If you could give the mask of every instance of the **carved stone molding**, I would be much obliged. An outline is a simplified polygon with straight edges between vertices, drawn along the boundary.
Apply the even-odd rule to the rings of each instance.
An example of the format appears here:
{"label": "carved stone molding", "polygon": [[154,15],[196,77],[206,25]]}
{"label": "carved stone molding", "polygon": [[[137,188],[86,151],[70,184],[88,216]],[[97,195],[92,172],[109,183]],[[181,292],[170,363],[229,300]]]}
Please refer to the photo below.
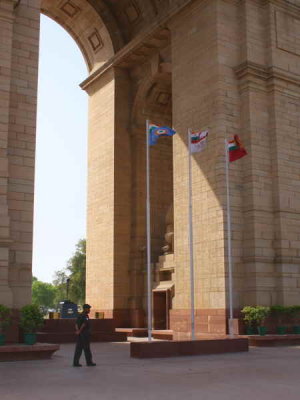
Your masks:
{"label": "carved stone molding", "polygon": [[88,40],[92,48],[95,53],[100,50],[103,46],[103,41],[99,33],[96,28],[95,28],[93,33],[88,37]]}
{"label": "carved stone molding", "polygon": [[141,13],[137,5],[134,1],[130,1],[125,8],[124,11],[125,14],[129,23],[132,24],[136,22],[140,17]]}
{"label": "carved stone molding", "polygon": [[22,0],[14,0],[14,9],[15,9],[20,5],[21,1]]}
{"label": "carved stone molding", "polygon": [[70,0],[67,0],[60,8],[68,17],[72,18],[79,14],[81,10],[81,9]]}
{"label": "carved stone molding", "polygon": [[[287,71],[281,69],[276,67],[265,67],[265,66],[250,62],[245,62],[234,68],[237,77],[240,81],[240,84],[242,88],[248,85],[255,84],[260,86],[266,90],[272,86],[274,86],[276,81],[279,82],[281,81],[295,86],[300,86],[300,75],[292,74]],[[296,90],[299,92],[299,89]]]}
{"label": "carved stone molding", "polygon": [[281,8],[290,11],[288,12],[293,12],[297,14],[300,14],[300,3],[298,4],[292,2],[288,0],[263,0],[266,4],[270,4],[269,3],[277,6]]}
{"label": "carved stone molding", "polygon": [[94,72],[85,80],[80,85],[82,89],[86,90],[90,84],[96,80],[108,70],[112,67],[117,66],[125,68],[129,68],[134,65],[145,62],[147,57],[141,54],[141,48],[150,49],[160,49],[166,46],[170,40],[170,33],[168,29],[168,24],[170,20],[195,0],[179,0],[174,6],[170,6],[167,13],[162,15],[162,17],[155,21],[144,31],[139,34],[120,50],[107,62],[97,70]]}
{"label": "carved stone molding", "polygon": [[275,15],[276,39],[276,45],[278,49],[285,51],[297,56],[300,56],[300,50],[299,46],[300,38],[300,14],[298,19],[295,16],[288,13],[276,10]]}
{"label": "carved stone molding", "polygon": [[234,70],[238,79],[242,79],[249,75],[256,78],[264,80],[267,80],[269,77],[268,69],[265,66],[251,62],[245,62],[243,63],[234,68]]}

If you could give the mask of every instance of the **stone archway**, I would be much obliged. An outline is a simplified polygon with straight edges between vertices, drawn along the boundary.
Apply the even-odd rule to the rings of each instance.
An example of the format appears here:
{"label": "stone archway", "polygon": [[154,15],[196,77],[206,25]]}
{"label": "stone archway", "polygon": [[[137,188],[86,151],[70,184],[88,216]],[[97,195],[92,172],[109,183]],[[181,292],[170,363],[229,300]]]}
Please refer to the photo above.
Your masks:
{"label": "stone archway", "polygon": [[[200,267],[196,275],[198,325],[207,332],[225,332],[228,303],[226,244],[224,165],[224,139],[234,134],[242,134],[245,145],[253,152],[237,166],[232,166],[235,228],[233,251],[236,268],[234,278],[236,311],[245,303],[271,304],[278,301],[293,305],[299,297],[299,193],[289,171],[297,177],[299,160],[293,153],[299,128],[299,49],[294,39],[298,34],[299,5],[283,0],[257,2],[187,0],[166,1],[156,0],[63,0],[50,2],[45,0],[45,11],[51,14],[70,31],[81,47],[91,73],[81,86],[89,95],[89,183],[87,300],[98,310],[117,319],[120,324],[128,323],[131,291],[128,272],[132,266],[134,221],[144,223],[132,210],[139,193],[136,188],[133,197],[132,182],[142,184],[142,178],[136,179],[133,168],[137,165],[135,157],[142,163],[143,151],[132,154],[142,141],[139,132],[144,129],[139,120],[133,125],[131,115],[134,100],[143,77],[157,73],[157,55],[171,43],[172,61],[172,121],[178,132],[173,141],[176,289],[171,325],[177,331],[188,332],[190,299],[188,288],[187,211],[187,129],[210,127],[211,151],[193,157],[195,210],[197,247],[195,258]],[[1,100],[0,105],[0,197],[0,302],[16,308],[30,301],[34,154],[35,148],[35,120],[40,0],[2,0],[0,4],[0,36],[4,39],[0,49]],[[281,137],[284,131],[287,140],[283,144]],[[87,19],[83,18],[85,12],[90,13]]]}
{"label": "stone archway", "polygon": [[39,20],[41,11],[56,21],[70,33],[80,48],[91,73],[81,86],[89,95],[89,152],[87,256],[87,301],[93,304],[95,311],[104,311],[107,317],[112,316],[121,322],[128,321],[130,286],[128,275],[131,249],[132,198],[131,183],[131,154],[130,119],[132,100],[135,92],[126,64],[134,65],[136,57],[143,59],[168,43],[168,34],[165,27],[157,27],[151,36],[133,49],[127,52],[121,63],[115,60],[115,54],[143,29],[145,18],[157,16],[160,2],[126,1],[116,4],[113,9],[106,6],[106,2],[89,0],[33,0],[29,2],[14,2],[3,0],[0,9],[0,29],[6,39],[6,47],[2,49],[6,70],[3,70],[6,80],[4,101],[1,105],[1,113],[5,115],[4,130],[5,156],[1,165],[3,180],[3,199],[1,209],[1,281],[0,302],[16,309],[30,302],[31,293],[32,223],[34,188],[35,128],[39,43]]}
{"label": "stone archway", "polygon": [[[34,192],[35,126],[39,45],[39,20],[41,11],[62,25],[73,37],[82,51],[91,75],[113,57],[115,49],[119,49],[123,42],[118,32],[114,19],[102,3],[106,18],[110,22],[109,29],[115,30],[112,39],[100,15],[90,3],[84,0],[33,1],[29,4],[21,1],[14,6],[13,2],[7,0],[1,3],[0,12],[0,21],[1,35],[6,38],[6,46],[3,50],[3,58],[6,68],[5,74],[7,90],[4,94],[1,111],[5,116],[3,138],[6,148],[7,158],[1,163],[1,173],[3,181],[3,199],[1,209],[1,279],[0,302],[17,309],[30,302],[31,296],[32,223]],[[100,235],[94,216],[97,209],[97,220],[101,219],[101,212],[97,204],[103,205],[103,215],[108,219],[104,225],[112,227],[111,233],[104,232],[108,243],[113,243],[117,230],[116,226],[112,226],[113,215],[106,212],[114,203],[116,183],[111,171],[117,172],[118,167],[114,167],[116,155],[114,151],[115,132],[118,126],[118,118],[115,114],[115,95],[121,90],[126,97],[126,73],[112,69],[102,78],[89,84],[87,90],[90,96],[89,117],[89,214],[90,221],[88,233],[89,238],[88,257],[98,263],[97,252]],[[114,254],[110,252],[106,260],[108,274],[114,277]],[[107,136],[113,140],[106,145],[102,145]],[[99,136],[98,131],[103,132],[103,141]],[[105,119],[101,111],[102,105],[105,110]],[[122,116],[122,122],[126,116],[125,109]],[[94,150],[102,148],[102,153]],[[124,166],[120,160],[120,169]],[[127,208],[121,204],[123,211]],[[105,242],[104,249],[109,248]],[[112,214],[116,210],[112,206]]]}

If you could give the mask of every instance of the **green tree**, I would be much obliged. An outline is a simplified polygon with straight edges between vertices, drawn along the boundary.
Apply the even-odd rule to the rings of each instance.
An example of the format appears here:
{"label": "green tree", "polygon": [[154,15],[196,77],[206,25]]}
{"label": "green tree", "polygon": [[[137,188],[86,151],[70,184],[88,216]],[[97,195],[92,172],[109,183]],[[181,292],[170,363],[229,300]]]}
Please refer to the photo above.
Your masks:
{"label": "green tree", "polygon": [[66,283],[68,276],[67,277],[67,272],[64,268],[63,270],[59,270],[55,272],[53,283],[53,284],[56,288],[56,293],[54,301],[57,309],[58,307],[60,302],[66,300]]}
{"label": "green tree", "polygon": [[48,310],[48,309],[53,308],[57,305],[55,305],[56,288],[54,285],[40,281],[37,278],[33,277],[32,290],[32,304],[34,304],[40,307],[43,313],[46,314]]}
{"label": "green tree", "polygon": [[[85,301],[85,293],[86,271],[86,240],[81,238],[76,245],[76,249],[74,255],[68,260],[66,268],[55,272],[55,276],[53,282],[53,284],[57,289],[55,300],[57,305],[62,301],[66,300],[66,299],[71,301],[78,304],[83,304]],[[68,299],[67,298],[67,281],[69,278],[69,286]]]}
{"label": "green tree", "polygon": [[78,304],[83,304],[85,301],[85,294],[86,272],[86,242],[85,238],[78,241],[76,246],[76,250],[73,256],[69,260],[67,265],[67,269],[70,273],[69,276],[70,280],[69,289],[69,299]]}

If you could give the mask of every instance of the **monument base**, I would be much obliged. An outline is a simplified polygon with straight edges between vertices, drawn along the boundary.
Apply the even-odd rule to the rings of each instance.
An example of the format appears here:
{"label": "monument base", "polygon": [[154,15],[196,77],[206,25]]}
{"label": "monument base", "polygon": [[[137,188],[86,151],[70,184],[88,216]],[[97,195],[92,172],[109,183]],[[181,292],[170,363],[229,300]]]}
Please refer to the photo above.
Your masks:
{"label": "monument base", "polygon": [[248,351],[248,339],[244,338],[228,338],[222,339],[209,339],[182,341],[170,341],[132,342],[130,345],[130,356],[136,358],[150,358],[173,357],[199,355],[218,354],[222,353],[243,352]]}

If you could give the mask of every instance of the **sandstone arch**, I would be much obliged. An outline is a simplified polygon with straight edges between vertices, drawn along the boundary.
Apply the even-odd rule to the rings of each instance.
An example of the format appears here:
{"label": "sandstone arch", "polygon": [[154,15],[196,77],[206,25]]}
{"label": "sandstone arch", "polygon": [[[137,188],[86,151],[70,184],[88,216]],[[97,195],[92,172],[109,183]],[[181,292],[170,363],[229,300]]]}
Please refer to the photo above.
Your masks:
{"label": "sandstone arch", "polygon": [[109,33],[104,22],[98,12],[85,0],[41,0],[41,12],[54,20],[67,30],[74,39],[80,48],[83,54],[90,72],[100,67],[109,59],[114,55],[114,47]]}
{"label": "sandstone arch", "polygon": [[[196,324],[202,332],[225,332],[228,307],[224,172],[224,138],[236,133],[241,135],[250,155],[232,168],[232,185],[234,229],[233,236],[235,308],[248,304],[296,303],[299,299],[299,226],[300,200],[298,180],[300,168],[297,153],[299,126],[299,30],[300,8],[296,1],[276,0],[257,1],[201,0],[64,0],[52,2],[45,0],[44,10],[69,30],[80,45],[89,66],[90,74],[82,85],[90,97],[89,135],[90,149],[88,261],[88,301],[123,325],[128,324],[129,306],[136,295],[131,293],[129,278],[133,278],[138,258],[131,249],[138,241],[142,243],[144,218],[142,202],[143,192],[144,138],[141,134],[144,111],[161,121],[163,117],[153,99],[157,100],[156,93],[168,86],[152,79],[158,71],[156,61],[168,45],[171,49],[172,59],[163,61],[172,64],[172,121],[179,134],[173,138],[174,198],[174,258],[176,266],[176,292],[170,326],[177,331],[189,332],[188,248],[187,199],[187,128],[199,129],[210,126],[210,151],[193,155],[194,180],[193,193],[196,207],[195,262],[203,267],[197,270]],[[0,49],[0,127],[1,131],[0,166],[0,264],[0,301],[17,308],[30,300],[32,216],[36,93],[40,0],[1,0],[0,5],[0,37],[4,39]],[[88,10],[91,27],[82,18],[82,26],[75,24],[77,7]],[[102,48],[98,35],[88,30],[94,26],[104,42]]]}

